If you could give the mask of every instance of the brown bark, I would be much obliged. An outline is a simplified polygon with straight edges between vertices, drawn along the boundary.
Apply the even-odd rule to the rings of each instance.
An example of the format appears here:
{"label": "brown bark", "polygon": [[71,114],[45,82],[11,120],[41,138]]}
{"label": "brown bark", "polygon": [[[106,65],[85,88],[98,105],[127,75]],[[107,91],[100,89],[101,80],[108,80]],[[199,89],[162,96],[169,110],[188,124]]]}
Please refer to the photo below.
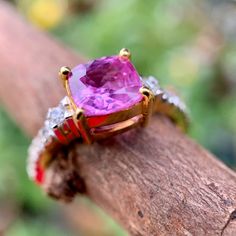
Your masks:
{"label": "brown bark", "polygon": [[[148,128],[134,130],[109,140],[89,146],[81,146],[75,143],[70,146],[68,157],[73,160],[73,171],[82,179],[85,186],[85,194],[102,207],[123,225],[133,235],[236,235],[236,174],[200,146],[179,131],[165,117],[155,116]],[[81,58],[75,55],[60,44],[27,24],[15,11],[4,2],[0,2],[0,58],[1,62],[0,73],[1,78],[0,99],[12,116],[28,134],[33,135],[42,123],[48,107],[56,104],[64,93],[60,84],[56,79],[58,68],[62,65],[72,66],[81,62]]]}

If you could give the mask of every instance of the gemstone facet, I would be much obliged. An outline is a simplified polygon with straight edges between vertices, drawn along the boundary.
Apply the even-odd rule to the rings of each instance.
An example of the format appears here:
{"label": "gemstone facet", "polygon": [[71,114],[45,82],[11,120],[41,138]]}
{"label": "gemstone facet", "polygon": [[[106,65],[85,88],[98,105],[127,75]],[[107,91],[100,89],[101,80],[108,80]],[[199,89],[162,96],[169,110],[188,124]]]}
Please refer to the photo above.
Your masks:
{"label": "gemstone facet", "polygon": [[139,90],[142,86],[142,82],[136,70],[130,61],[123,59],[118,56],[112,56],[110,57],[104,57],[90,62],[86,64],[81,64],[74,68],[68,80],[69,87],[72,98],[77,107],[82,108],[84,111],[86,116],[105,115],[120,111],[131,107],[142,100],[142,96]]}

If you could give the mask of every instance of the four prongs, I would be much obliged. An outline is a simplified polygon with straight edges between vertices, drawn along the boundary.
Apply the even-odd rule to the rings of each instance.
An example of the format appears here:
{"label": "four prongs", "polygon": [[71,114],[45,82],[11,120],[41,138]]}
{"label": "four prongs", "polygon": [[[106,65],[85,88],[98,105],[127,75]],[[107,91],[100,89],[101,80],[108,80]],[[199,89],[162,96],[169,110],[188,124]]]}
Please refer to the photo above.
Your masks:
{"label": "four prongs", "polygon": [[119,53],[119,57],[121,57],[121,58],[126,60],[130,60],[131,56],[131,52],[128,50],[130,49],[124,48],[122,49],[121,49]]}
{"label": "four prongs", "polygon": [[83,140],[84,140],[85,143],[90,144],[92,143],[92,138],[90,132],[90,130],[87,124],[86,118],[84,114],[84,111],[82,109],[78,108],[77,108],[75,112],[75,114],[74,118],[76,125],[77,123],[78,128]]}
{"label": "four prongs", "polygon": [[64,88],[67,80],[68,80],[69,76],[71,73],[71,69],[68,67],[64,66],[60,68],[59,75],[59,79],[62,81]]}
{"label": "four prongs", "polygon": [[143,96],[144,100],[143,101],[143,119],[142,126],[147,126],[152,115],[153,110],[153,106],[154,100],[155,97],[153,93],[150,89],[146,87],[142,87],[141,89],[140,87],[140,92]]}

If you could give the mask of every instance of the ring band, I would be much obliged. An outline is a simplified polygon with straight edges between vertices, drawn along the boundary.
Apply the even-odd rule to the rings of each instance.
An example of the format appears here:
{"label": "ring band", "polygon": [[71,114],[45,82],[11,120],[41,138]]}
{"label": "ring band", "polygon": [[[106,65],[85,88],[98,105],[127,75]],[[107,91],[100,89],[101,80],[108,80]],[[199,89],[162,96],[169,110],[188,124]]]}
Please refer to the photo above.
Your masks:
{"label": "ring band", "polygon": [[160,88],[158,81],[153,77],[141,78],[130,61],[130,52],[126,49],[122,49],[118,56],[100,58],[86,64],[77,66],[75,69],[71,70],[67,67],[62,67],[59,73],[59,77],[62,81],[67,93],[57,107],[50,108],[43,126],[33,140],[29,148],[29,154],[27,166],[27,170],[29,177],[39,184],[43,184],[45,176],[44,175],[45,170],[58,149],[63,145],[67,145],[72,141],[76,139],[82,144],[90,144],[96,141],[107,138],[134,128],[135,127],[147,125],[153,113],[159,113],[167,116],[179,127],[185,131],[188,125],[188,118],[186,112],[186,107],[179,97],[171,93]]}

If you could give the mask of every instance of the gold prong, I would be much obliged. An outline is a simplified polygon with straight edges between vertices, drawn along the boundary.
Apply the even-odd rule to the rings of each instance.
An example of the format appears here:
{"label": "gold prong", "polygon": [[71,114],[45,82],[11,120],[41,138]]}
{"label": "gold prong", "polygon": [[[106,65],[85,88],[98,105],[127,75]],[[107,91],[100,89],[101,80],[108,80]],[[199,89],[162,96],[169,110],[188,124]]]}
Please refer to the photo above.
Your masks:
{"label": "gold prong", "polygon": [[77,121],[78,119],[79,121],[82,117],[83,115],[84,117],[84,110],[79,108],[77,108],[75,113]]}
{"label": "gold prong", "polygon": [[155,97],[153,93],[150,89],[146,87],[142,87],[140,90],[140,92],[143,96],[144,100],[143,101],[143,119],[142,126],[147,126],[152,115],[153,110],[153,106],[154,98]]}
{"label": "gold prong", "polygon": [[85,143],[90,144],[92,143],[92,139],[89,128],[87,124],[86,117],[84,115],[84,111],[82,109],[78,108],[77,108],[75,112],[75,116],[74,118],[77,125],[79,129],[80,135],[81,133],[82,138]]}
{"label": "gold prong", "polygon": [[68,79],[71,72],[71,69],[68,67],[64,66],[60,68],[59,74],[59,78],[62,82],[65,88],[66,81],[68,80]]}
{"label": "gold prong", "polygon": [[121,49],[119,53],[119,57],[121,57],[123,59],[129,60],[131,57],[131,52],[128,50],[130,49],[124,48],[122,49]]}

